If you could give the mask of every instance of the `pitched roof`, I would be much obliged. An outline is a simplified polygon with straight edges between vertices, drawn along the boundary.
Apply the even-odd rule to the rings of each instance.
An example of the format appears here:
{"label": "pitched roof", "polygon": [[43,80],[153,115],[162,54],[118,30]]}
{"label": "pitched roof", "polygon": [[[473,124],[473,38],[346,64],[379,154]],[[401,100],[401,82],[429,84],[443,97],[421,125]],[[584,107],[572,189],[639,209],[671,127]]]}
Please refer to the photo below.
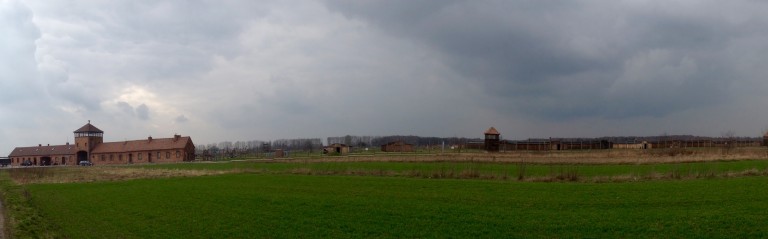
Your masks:
{"label": "pitched roof", "polygon": [[490,127],[489,129],[484,132],[484,134],[495,135],[500,135],[500,134],[494,127]]}
{"label": "pitched roof", "polygon": [[89,132],[94,133],[92,132],[99,133],[103,133],[103,131],[94,126],[90,124],[90,120],[87,124],[78,129],[79,130],[74,131],[74,133],[87,133]]}
{"label": "pitched roof", "polygon": [[95,153],[113,153],[135,151],[171,150],[176,149],[184,149],[188,143],[191,143],[191,137],[187,136],[183,137],[179,136],[178,138],[165,138],[137,140],[118,142],[107,142],[99,144],[90,152]]}
{"label": "pitched roof", "polygon": [[395,146],[404,145],[413,145],[411,144],[405,143],[405,142],[401,140],[396,140],[398,141],[394,141],[384,144],[387,145],[397,145]]}
{"label": "pitched roof", "polygon": [[13,150],[9,156],[10,157],[38,156],[61,155],[75,154],[77,149],[74,145],[55,145],[53,146],[49,146],[17,147]]}

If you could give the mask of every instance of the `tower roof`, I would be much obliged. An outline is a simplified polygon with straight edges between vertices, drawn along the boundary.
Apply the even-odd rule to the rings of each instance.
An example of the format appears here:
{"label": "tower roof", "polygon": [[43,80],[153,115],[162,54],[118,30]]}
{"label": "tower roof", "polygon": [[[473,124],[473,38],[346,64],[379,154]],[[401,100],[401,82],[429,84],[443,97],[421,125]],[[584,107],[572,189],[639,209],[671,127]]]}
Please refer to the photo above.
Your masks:
{"label": "tower roof", "polygon": [[484,132],[484,134],[489,135],[500,135],[500,134],[494,127],[490,127],[489,129]]}
{"label": "tower roof", "polygon": [[104,132],[91,124],[90,123],[90,119],[87,124],[78,129],[79,130],[74,131],[74,133],[102,133]]}

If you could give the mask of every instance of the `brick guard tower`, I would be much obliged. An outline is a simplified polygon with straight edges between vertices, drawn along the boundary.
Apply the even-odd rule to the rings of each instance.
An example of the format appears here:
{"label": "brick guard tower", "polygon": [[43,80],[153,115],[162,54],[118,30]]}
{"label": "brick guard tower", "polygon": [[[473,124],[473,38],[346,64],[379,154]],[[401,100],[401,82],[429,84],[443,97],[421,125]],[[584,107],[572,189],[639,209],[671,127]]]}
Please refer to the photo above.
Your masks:
{"label": "brick guard tower", "polygon": [[77,162],[84,161],[91,161],[90,156],[93,149],[99,144],[103,143],[103,131],[90,124],[90,119],[87,124],[83,126],[74,132],[75,136],[75,140],[77,151]]}

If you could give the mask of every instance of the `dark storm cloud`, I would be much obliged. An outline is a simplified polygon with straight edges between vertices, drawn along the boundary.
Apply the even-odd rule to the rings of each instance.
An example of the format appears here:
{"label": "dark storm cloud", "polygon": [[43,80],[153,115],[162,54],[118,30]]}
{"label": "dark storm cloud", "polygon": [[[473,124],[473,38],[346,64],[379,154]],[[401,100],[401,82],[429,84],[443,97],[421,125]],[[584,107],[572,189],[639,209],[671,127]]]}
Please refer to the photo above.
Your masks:
{"label": "dark storm cloud", "polygon": [[146,104],[142,104],[136,107],[136,114],[140,120],[149,120],[150,116],[150,112],[149,108]]}
{"label": "dark storm cloud", "polygon": [[[117,113],[122,114],[117,117],[128,116],[130,118],[135,117],[141,120],[150,120],[150,108],[145,104],[141,104],[135,107],[126,102],[120,101],[115,104],[115,106],[117,109]],[[182,114],[174,119],[174,122],[181,123],[179,122],[184,122],[187,120]]]}
{"label": "dark storm cloud", "polygon": [[743,11],[752,8],[766,8],[766,4],[759,2],[702,2],[690,4],[681,4],[569,1],[330,1],[328,7],[351,18],[361,19],[389,32],[420,42],[445,54],[444,60],[456,71],[470,81],[483,86],[488,94],[500,98],[495,107],[512,112],[519,110],[544,118],[559,119],[598,115],[604,117],[664,116],[672,112],[726,102],[731,98],[730,85],[740,78],[733,65],[724,58],[733,39],[765,34],[765,17],[756,16],[742,21],[733,19]]}
{"label": "dark storm cloud", "polygon": [[40,35],[38,28],[32,22],[32,13],[29,8],[20,3],[12,1],[5,4],[0,5],[0,87],[3,91],[0,94],[0,100],[7,104],[29,100],[25,94],[41,95],[34,55],[35,49],[35,44],[32,40],[37,39]]}
{"label": "dark storm cloud", "polygon": [[184,123],[189,121],[189,119],[184,115],[181,115],[177,116],[174,120],[175,123]]}
{"label": "dark storm cloud", "polygon": [[130,104],[126,102],[120,101],[121,102],[117,102],[117,107],[121,113],[132,116],[136,114],[135,113],[134,109]]}
{"label": "dark storm cloud", "polygon": [[[241,53],[241,47],[238,42],[238,36],[253,19],[257,19],[269,10],[267,4],[256,2],[207,1],[163,2],[127,1],[104,2],[100,3],[73,1],[65,1],[60,4],[36,4],[38,14],[46,16],[42,21],[51,33],[40,41],[50,49],[56,49],[55,56],[66,62],[69,68],[83,69],[81,73],[89,76],[112,77],[116,75],[131,76],[130,81],[152,83],[161,80],[167,82],[182,82],[190,78],[211,70],[212,58],[217,57],[234,57]],[[62,4],[67,7],[67,11],[61,11]],[[96,59],[101,61],[94,65]]]}
{"label": "dark storm cloud", "polygon": [[0,0],[0,118],[0,124],[11,126],[0,131],[0,151],[9,151],[13,145],[36,145],[40,139],[90,120],[119,139],[176,133],[194,135],[198,144],[219,141],[364,134],[374,135],[403,134],[474,137],[491,125],[503,130],[504,138],[584,136],[671,133],[716,135],[730,129],[743,136],[767,127],[762,121],[768,114],[758,102],[768,102],[768,59],[768,3],[760,1],[529,1],[459,0],[317,1],[96,1],[85,0],[39,1]]}

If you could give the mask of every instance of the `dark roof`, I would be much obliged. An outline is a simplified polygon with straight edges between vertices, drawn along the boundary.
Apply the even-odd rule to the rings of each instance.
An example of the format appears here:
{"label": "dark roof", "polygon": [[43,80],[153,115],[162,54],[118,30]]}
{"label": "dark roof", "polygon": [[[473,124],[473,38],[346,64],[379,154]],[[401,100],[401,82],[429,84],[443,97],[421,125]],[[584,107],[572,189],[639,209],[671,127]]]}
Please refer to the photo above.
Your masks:
{"label": "dark roof", "polygon": [[484,132],[484,134],[491,135],[500,135],[500,134],[494,127],[490,127],[489,129]]}
{"label": "dark roof", "polygon": [[136,151],[172,150],[177,149],[184,149],[188,143],[191,143],[191,137],[187,136],[183,137],[179,136],[178,138],[163,138],[125,141],[119,142],[108,142],[99,144],[90,152],[95,153],[114,153]]}
{"label": "dark roof", "polygon": [[617,139],[619,140],[615,140],[611,141],[612,143],[617,144],[640,144],[644,141],[640,141],[636,139]]}
{"label": "dark roof", "polygon": [[[191,137],[187,136],[183,137],[179,136],[178,138],[167,138],[125,141],[121,142],[108,142],[98,144],[90,153],[114,153],[136,151],[174,150],[179,149],[184,149],[188,144],[192,144]],[[73,145],[57,145],[53,146],[21,147],[15,148],[8,157],[40,156],[61,155],[73,155],[77,153],[77,148]]]}
{"label": "dark roof", "polygon": [[73,132],[75,133],[103,133],[103,131],[94,126],[90,124],[90,120],[89,123],[88,123],[77,130]]}
{"label": "dark roof", "polygon": [[384,144],[387,145],[393,145],[397,146],[402,145],[413,145],[411,144],[405,143],[404,141],[400,140],[396,141],[394,141]]}
{"label": "dark roof", "polygon": [[10,157],[38,156],[60,155],[64,155],[75,154],[77,149],[74,145],[56,145],[52,146],[17,147],[13,150],[9,156]]}
{"label": "dark roof", "polygon": [[518,140],[508,141],[506,142],[510,144],[525,145],[529,145],[533,144],[542,145],[550,144],[550,141],[548,140],[532,140],[528,139],[530,140]]}
{"label": "dark roof", "polygon": [[561,139],[557,140],[557,141],[565,143],[592,143],[603,142],[607,142],[607,140],[596,138],[563,138],[565,139]]}

